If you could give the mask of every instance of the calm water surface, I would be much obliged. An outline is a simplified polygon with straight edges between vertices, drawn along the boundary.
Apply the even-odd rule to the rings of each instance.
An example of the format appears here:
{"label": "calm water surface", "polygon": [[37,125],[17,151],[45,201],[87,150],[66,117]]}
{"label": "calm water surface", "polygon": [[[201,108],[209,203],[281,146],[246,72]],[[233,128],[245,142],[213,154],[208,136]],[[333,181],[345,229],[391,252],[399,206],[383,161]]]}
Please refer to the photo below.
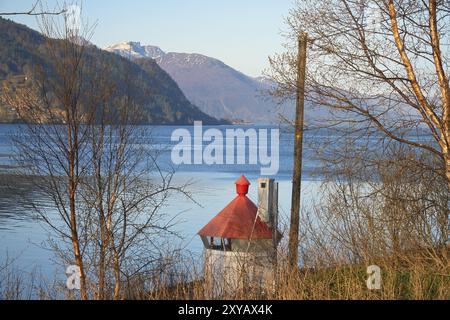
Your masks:
{"label": "calm water surface", "polygon": [[[41,199],[35,190],[25,183],[12,179],[6,174],[14,169],[15,164],[12,157],[13,147],[10,135],[21,130],[19,125],[0,125],[0,211],[0,266],[8,257],[15,259],[15,265],[19,266],[21,270],[30,271],[36,268],[45,275],[62,274],[64,269],[55,262],[53,252],[46,249],[43,245],[52,235],[43,223],[34,218],[33,210],[25,205],[23,198],[24,194],[37,200]],[[161,210],[169,218],[175,218],[178,222],[174,229],[179,232],[182,238],[171,239],[172,244],[180,245],[193,252],[194,256],[202,253],[202,242],[195,233],[235,197],[235,190],[234,182],[241,174],[245,174],[251,182],[249,197],[256,202],[257,198],[256,186],[260,168],[256,165],[223,165],[219,166],[197,165],[185,165],[178,167],[174,183],[182,183],[193,180],[190,190],[198,204],[180,195],[173,195]],[[280,171],[275,177],[279,183],[279,197],[280,213],[285,222],[290,206],[292,155],[293,147],[292,134],[281,127],[280,132]],[[315,179],[309,174],[318,164],[311,159],[312,150],[304,149],[303,200],[305,204],[320,200],[320,179]],[[152,141],[162,152],[160,163],[170,163],[170,151],[173,144],[170,140],[171,133],[177,127],[165,126],[151,127],[152,135]],[[313,139],[321,139],[320,133],[315,133]],[[48,204],[41,200],[40,205],[45,208]],[[234,127],[225,125],[221,130]],[[256,130],[267,126],[254,126]],[[192,131],[192,126],[186,128]],[[244,129],[250,128],[245,125]]]}

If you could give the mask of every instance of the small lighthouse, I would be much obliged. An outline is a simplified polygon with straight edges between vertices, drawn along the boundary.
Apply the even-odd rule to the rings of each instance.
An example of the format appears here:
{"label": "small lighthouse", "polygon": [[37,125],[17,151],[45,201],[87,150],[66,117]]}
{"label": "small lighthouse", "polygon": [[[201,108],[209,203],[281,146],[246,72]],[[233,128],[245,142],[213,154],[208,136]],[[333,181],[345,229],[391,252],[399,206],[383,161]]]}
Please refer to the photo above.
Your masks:
{"label": "small lighthouse", "polygon": [[258,207],[247,196],[250,182],[242,175],[235,183],[237,196],[209,222],[198,232],[203,242],[205,249],[205,286],[207,297],[218,297],[251,287],[256,287],[262,290],[270,289],[273,284],[274,267],[276,260],[276,249],[281,236],[277,229],[278,213],[277,201],[278,197],[278,185],[273,179],[265,178],[258,179]]}

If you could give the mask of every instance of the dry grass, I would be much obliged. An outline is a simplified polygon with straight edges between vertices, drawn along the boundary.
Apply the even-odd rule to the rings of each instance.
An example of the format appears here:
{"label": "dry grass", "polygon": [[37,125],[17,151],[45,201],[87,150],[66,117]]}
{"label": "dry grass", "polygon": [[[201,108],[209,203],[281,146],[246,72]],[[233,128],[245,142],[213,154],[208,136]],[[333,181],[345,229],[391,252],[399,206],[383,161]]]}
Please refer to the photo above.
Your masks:
{"label": "dry grass", "polygon": [[[381,267],[381,290],[369,290],[366,285],[367,276],[366,271],[367,265],[359,264],[345,264],[341,265],[301,268],[296,271],[289,269],[285,255],[281,253],[279,257],[278,270],[275,284],[265,288],[246,286],[244,290],[237,290],[225,295],[214,297],[214,299],[238,299],[325,300],[341,299],[346,300],[357,300],[411,299],[415,300],[430,299],[450,299],[450,267],[448,258],[449,250],[436,254],[436,250],[411,253],[406,253],[400,257],[380,260],[373,262]],[[157,277],[136,277],[124,284],[125,291],[121,299],[134,300],[164,300],[181,299],[194,300],[211,298],[206,296],[202,271],[195,266],[193,260],[180,260],[171,268],[160,272]],[[77,297],[63,288],[63,284],[56,282],[49,284],[42,281],[37,274],[26,276],[10,266],[0,267],[0,299],[76,299]]]}
{"label": "dry grass", "polygon": [[[381,277],[382,281],[380,290],[368,290],[366,283],[367,275],[366,271],[367,265],[344,265],[331,267],[305,268],[293,272],[288,266],[286,256],[281,256],[277,271],[276,285],[265,290],[255,287],[246,286],[244,290],[236,291],[231,294],[214,297],[220,299],[240,299],[323,300],[381,300],[410,299],[414,300],[431,299],[450,299],[450,267],[447,256],[450,251],[446,250],[439,255],[426,251],[413,253],[407,253],[396,259],[381,259],[375,262],[381,269]],[[182,272],[180,271],[177,285],[167,286],[162,280],[153,291],[139,295],[139,299],[186,299],[191,300],[207,298],[205,294],[203,280],[189,281],[183,280],[189,277],[201,277],[201,274],[193,274],[186,270]],[[172,282],[178,279],[172,277]]]}

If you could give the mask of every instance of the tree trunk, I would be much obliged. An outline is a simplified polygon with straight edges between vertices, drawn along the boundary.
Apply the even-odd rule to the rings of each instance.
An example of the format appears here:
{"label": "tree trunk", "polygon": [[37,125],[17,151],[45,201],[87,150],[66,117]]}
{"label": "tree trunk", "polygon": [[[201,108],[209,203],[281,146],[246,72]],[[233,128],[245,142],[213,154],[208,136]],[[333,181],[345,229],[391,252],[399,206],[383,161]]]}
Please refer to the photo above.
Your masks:
{"label": "tree trunk", "polygon": [[114,300],[119,300],[120,298],[121,283],[120,270],[119,258],[118,254],[116,250],[112,250],[114,251],[114,271],[115,281],[114,296]]}
{"label": "tree trunk", "polygon": [[[449,192],[450,192],[450,150],[444,154],[445,177],[446,176],[448,188]],[[449,140],[450,142],[450,137]],[[449,209],[450,211],[450,208]]]}
{"label": "tree trunk", "polygon": [[70,183],[69,189],[70,213],[71,235],[75,258],[76,263],[80,270],[80,296],[83,301],[88,299],[86,288],[86,284],[84,266],[80,248],[78,236],[76,219],[75,202],[75,195],[73,187],[73,183]]}
{"label": "tree trunk", "polygon": [[100,225],[101,233],[101,240],[99,258],[99,268],[98,299],[101,300],[105,299],[105,284],[106,266],[105,259],[106,261],[105,255],[106,257],[106,249],[104,243],[105,243],[104,234],[104,223],[102,218],[100,221],[101,227]]}
{"label": "tree trunk", "polygon": [[70,221],[71,235],[71,239],[74,251],[75,259],[76,263],[80,270],[80,297],[83,301],[88,299],[86,288],[86,279],[84,267],[79,241],[77,226],[76,207],[76,182],[75,177],[76,173],[75,154],[78,146],[77,137],[76,138],[77,133],[72,131],[71,125],[69,123],[68,128],[68,144],[69,179],[68,193],[69,195]]}

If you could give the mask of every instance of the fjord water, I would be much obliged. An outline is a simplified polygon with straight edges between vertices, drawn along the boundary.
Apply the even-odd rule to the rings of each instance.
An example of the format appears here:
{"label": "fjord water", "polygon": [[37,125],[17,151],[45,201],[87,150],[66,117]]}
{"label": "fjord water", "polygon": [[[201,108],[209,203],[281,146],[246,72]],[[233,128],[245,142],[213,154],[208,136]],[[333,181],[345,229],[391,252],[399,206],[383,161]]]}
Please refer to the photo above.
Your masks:
{"label": "fjord water", "polygon": [[[51,204],[43,201],[38,192],[24,181],[19,181],[9,174],[18,169],[13,159],[14,147],[11,138],[13,134],[21,133],[21,125],[0,125],[0,265],[8,259],[15,259],[14,263],[20,270],[29,271],[36,269],[51,278],[53,274],[64,275],[64,266],[60,265],[54,254],[44,243],[54,236],[44,223],[37,220],[34,211],[23,201],[24,196],[30,197],[56,219],[56,214],[52,212]],[[234,182],[241,174],[245,174],[252,184],[248,195],[255,203],[257,199],[257,179],[260,175],[260,165],[245,165],[231,164],[215,165],[197,164],[174,166],[176,170],[174,184],[182,184],[190,180],[189,190],[192,194],[195,202],[179,194],[173,194],[161,210],[167,220],[172,219],[175,223],[173,228],[180,236],[160,240],[162,246],[184,248],[200,259],[202,251],[202,242],[196,234],[198,230],[232,200],[236,195]],[[274,177],[279,183],[279,204],[282,223],[286,222],[290,205],[291,178],[293,159],[293,135],[287,126],[259,125],[245,126],[222,126],[214,127],[225,133],[226,129],[241,128],[245,130],[251,128],[256,129],[279,129],[280,134],[279,153],[279,171]],[[171,142],[171,133],[180,126],[151,126],[149,131],[151,135],[142,137],[139,142],[159,151],[159,162],[162,166],[171,164],[170,156],[172,148],[177,142]],[[319,164],[313,160],[312,151],[305,145],[303,171],[303,199],[304,203],[320,200],[320,178],[312,176],[311,173]],[[321,132],[307,133],[304,139],[321,139]],[[193,126],[184,127],[193,134]],[[211,127],[203,126],[203,132]],[[192,148],[202,148],[198,144]],[[204,142],[203,147],[208,143]]]}

